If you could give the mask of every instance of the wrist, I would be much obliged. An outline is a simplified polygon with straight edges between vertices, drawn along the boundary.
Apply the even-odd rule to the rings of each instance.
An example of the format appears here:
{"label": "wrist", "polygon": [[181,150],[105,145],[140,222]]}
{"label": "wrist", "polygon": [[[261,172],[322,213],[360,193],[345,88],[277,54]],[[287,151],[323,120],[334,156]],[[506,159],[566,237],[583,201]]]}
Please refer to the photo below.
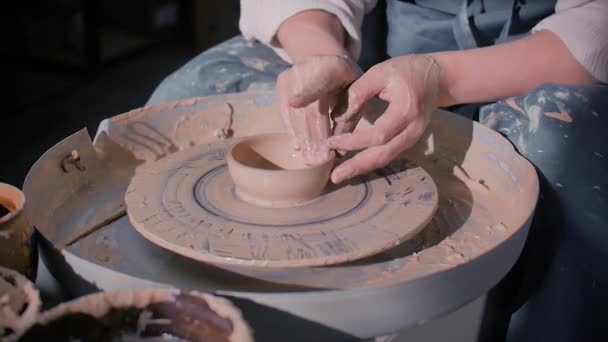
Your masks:
{"label": "wrist", "polygon": [[457,60],[454,55],[456,52],[447,51],[445,52],[432,53],[427,55],[434,60],[438,65],[440,69],[440,74],[438,88],[439,86],[439,93],[437,103],[437,107],[446,107],[461,103],[461,102],[455,95],[455,87],[458,83],[459,76],[458,71]]}
{"label": "wrist", "polygon": [[305,44],[298,44],[283,46],[286,52],[290,58],[293,64],[297,64],[303,62],[312,57],[317,56],[339,56],[345,58],[350,58],[348,51],[340,45],[333,43],[335,42],[326,41],[325,43],[321,43],[310,46],[306,46]]}
{"label": "wrist", "polygon": [[345,46],[345,31],[337,17],[330,13],[320,10],[312,10],[297,13],[284,21],[280,26],[277,32],[276,37],[277,45],[283,48],[295,64],[312,56],[319,55],[327,55],[350,56]]}

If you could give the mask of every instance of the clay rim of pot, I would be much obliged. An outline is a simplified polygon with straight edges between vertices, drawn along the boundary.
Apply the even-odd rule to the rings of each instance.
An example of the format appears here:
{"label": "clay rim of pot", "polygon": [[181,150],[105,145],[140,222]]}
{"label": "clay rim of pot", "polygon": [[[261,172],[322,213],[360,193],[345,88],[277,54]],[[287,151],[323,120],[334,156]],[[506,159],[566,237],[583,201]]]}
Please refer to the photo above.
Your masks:
{"label": "clay rim of pot", "polygon": [[22,191],[12,185],[0,182],[0,204],[4,206],[9,212],[0,218],[0,224],[7,222],[11,220],[21,214],[24,209],[25,205],[25,196]]}
{"label": "clay rim of pot", "polygon": [[328,160],[316,165],[307,165],[303,159],[301,154],[292,147],[291,140],[286,133],[272,133],[250,136],[242,139],[235,143],[229,150],[226,157],[229,173],[235,186],[235,194],[242,200],[256,206],[279,208],[293,207],[303,205],[318,198],[322,193],[330,179],[330,175],[336,159],[334,150],[330,152]]}
{"label": "clay rim of pot", "polygon": [[[272,174],[285,173],[289,172],[292,173],[324,168],[335,162],[336,156],[335,151],[331,150],[329,158],[322,163],[314,165],[307,165],[300,167],[281,168],[277,169],[262,168],[251,166],[244,162],[234,156],[234,153],[237,149],[245,147],[245,145],[250,145],[254,140],[263,139],[271,139],[273,138],[279,140],[287,139],[287,134],[283,133],[267,133],[243,138],[235,143],[229,148],[227,157],[244,169],[268,172]],[[297,155],[297,159],[301,160],[300,153],[294,150]],[[254,151],[261,155],[258,151]],[[290,147],[291,145],[285,145]]]}

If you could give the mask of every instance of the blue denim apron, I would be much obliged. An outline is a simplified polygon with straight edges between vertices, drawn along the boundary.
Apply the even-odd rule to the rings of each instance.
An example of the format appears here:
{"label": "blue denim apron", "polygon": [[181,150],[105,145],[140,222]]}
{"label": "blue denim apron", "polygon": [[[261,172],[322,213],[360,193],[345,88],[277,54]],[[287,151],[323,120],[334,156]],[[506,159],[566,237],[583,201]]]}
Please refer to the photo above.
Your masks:
{"label": "blue denim apron", "polygon": [[[544,18],[554,13],[556,0],[408,0],[386,0],[387,38],[385,47],[388,57],[394,57],[416,53],[427,53],[451,50],[465,50],[507,42],[529,34],[531,28]],[[476,119],[479,111],[483,111],[482,103],[457,105],[447,109],[472,119]]]}
{"label": "blue denim apron", "polygon": [[554,12],[556,0],[531,0],[527,1],[515,0],[423,0],[409,1],[387,0],[387,24],[388,28],[387,47],[388,55],[392,57],[415,53],[425,53],[449,50],[461,50],[487,46],[508,41],[527,34],[534,25]]}

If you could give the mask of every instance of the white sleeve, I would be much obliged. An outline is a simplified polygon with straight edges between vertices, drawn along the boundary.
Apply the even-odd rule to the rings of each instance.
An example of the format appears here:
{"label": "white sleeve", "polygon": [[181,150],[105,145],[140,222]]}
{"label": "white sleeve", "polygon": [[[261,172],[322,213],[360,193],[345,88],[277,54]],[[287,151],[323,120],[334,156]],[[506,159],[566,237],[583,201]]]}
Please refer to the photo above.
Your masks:
{"label": "white sleeve", "polygon": [[291,62],[284,50],[276,47],[274,38],[281,23],[295,14],[307,10],[324,10],[337,16],[348,35],[346,42],[346,48],[354,59],[359,58],[361,47],[361,27],[364,15],[376,6],[377,0],[240,0],[240,7],[241,11],[239,25],[242,35],[249,40],[256,40],[273,48],[282,59]]}
{"label": "white sleeve", "polygon": [[608,0],[558,0],[556,7],[556,13],[544,19],[533,28],[533,32],[545,29],[555,33],[564,43],[575,58],[594,78],[603,83],[608,83]]}

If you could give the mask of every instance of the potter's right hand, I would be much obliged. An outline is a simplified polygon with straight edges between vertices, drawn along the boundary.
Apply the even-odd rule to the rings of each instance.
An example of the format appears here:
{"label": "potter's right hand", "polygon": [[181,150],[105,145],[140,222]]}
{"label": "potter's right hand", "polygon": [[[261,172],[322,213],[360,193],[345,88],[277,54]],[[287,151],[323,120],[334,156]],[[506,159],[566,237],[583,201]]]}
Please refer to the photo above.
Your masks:
{"label": "potter's right hand", "polygon": [[330,116],[331,111],[337,105],[340,94],[355,80],[363,73],[357,64],[348,57],[333,55],[315,55],[302,60],[280,74],[277,80],[277,91],[281,114],[287,130],[292,138],[294,144],[300,151],[305,162],[311,165],[319,164],[327,160],[329,152],[326,140],[331,133]]}

